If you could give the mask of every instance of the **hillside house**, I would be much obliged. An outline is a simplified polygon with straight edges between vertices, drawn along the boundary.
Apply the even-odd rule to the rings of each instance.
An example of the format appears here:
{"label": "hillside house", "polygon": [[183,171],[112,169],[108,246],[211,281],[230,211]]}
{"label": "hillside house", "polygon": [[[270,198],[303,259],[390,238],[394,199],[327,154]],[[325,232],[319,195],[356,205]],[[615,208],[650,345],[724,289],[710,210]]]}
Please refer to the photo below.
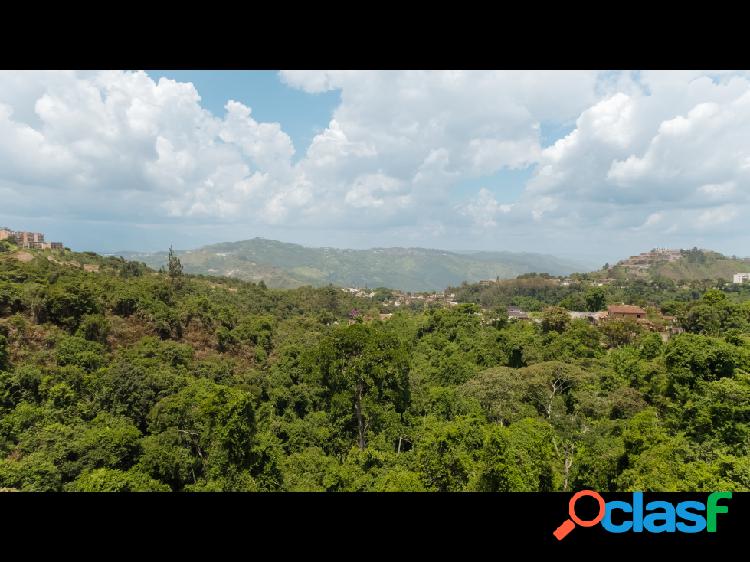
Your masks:
{"label": "hillside house", "polygon": [[737,273],[733,275],[733,283],[738,284],[740,284],[744,282],[750,282],[750,273]]}
{"label": "hillside house", "polygon": [[609,318],[630,318],[636,320],[645,319],[647,314],[645,310],[637,306],[621,304],[623,305],[610,305],[607,312]]}
{"label": "hillside house", "polygon": [[507,308],[508,320],[530,320],[528,313],[515,306],[509,306]]}

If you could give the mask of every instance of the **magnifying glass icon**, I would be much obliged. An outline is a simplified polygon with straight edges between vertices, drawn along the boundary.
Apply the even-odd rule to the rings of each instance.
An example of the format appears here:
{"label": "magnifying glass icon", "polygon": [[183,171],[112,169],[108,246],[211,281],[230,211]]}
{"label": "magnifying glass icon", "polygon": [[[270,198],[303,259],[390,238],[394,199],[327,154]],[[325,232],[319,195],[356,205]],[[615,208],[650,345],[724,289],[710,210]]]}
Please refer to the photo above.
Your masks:
{"label": "magnifying glass icon", "polygon": [[[599,523],[604,517],[606,509],[604,499],[596,492],[588,490],[583,490],[575,494],[571,499],[569,503],[569,514],[570,518],[566,520],[555,530],[553,534],[559,541],[565,537],[575,528],[576,524],[582,527],[591,527]],[[578,499],[585,496],[589,496],[595,498],[599,505],[599,511],[597,516],[592,520],[582,520],[576,516],[575,505]]]}

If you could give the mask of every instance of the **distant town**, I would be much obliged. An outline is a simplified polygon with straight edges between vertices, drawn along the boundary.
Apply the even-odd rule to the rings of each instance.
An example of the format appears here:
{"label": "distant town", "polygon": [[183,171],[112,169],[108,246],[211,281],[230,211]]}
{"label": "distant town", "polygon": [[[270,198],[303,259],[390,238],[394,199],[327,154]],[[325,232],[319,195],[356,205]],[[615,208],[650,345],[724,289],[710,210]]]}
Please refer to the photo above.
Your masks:
{"label": "distant town", "polygon": [[[595,312],[581,311],[566,311],[571,320],[585,320],[592,324],[597,325],[612,319],[631,319],[645,329],[651,331],[659,333],[665,341],[674,335],[684,331],[678,324],[677,320],[674,316],[662,314],[655,309],[648,311],[640,307],[623,303],[610,305],[604,310]],[[381,304],[385,307],[394,309],[411,307],[434,306],[444,306],[451,307],[459,305],[453,293],[436,292],[430,293],[406,293],[394,290],[388,291],[387,295],[379,295],[380,289],[374,290],[348,287],[341,290],[357,297],[382,300]],[[507,306],[507,321],[524,321],[538,323],[542,323],[542,313],[527,312],[516,306]],[[379,313],[379,320],[385,320],[390,319],[393,313]],[[377,319],[365,314],[362,319],[369,321]],[[484,280],[481,284],[486,285],[495,281]],[[593,282],[591,286],[602,286],[601,282]]]}
{"label": "distant town", "polygon": [[[629,319],[649,331],[659,333],[664,341],[684,331],[675,316],[663,314],[656,308],[645,309],[631,304],[621,303],[608,305],[605,310],[595,312],[570,310],[565,311],[571,320],[584,320],[597,326],[614,319]],[[459,304],[454,293],[440,292],[415,293],[392,290],[347,287],[342,290],[360,298],[367,298],[379,301],[384,309],[417,308],[436,306],[452,307]],[[692,250],[657,248],[620,261],[615,265],[625,269],[639,277],[646,273],[651,266],[660,262],[676,262]],[[542,274],[527,274],[533,276],[537,275],[547,281],[564,286],[582,282],[592,287],[601,287],[611,284],[619,284],[623,281],[608,277],[582,280],[575,275],[571,277],[562,276],[558,277]],[[528,312],[517,306],[507,306],[507,321],[542,322],[542,312]],[[739,272],[733,275],[732,284],[750,283],[750,272]],[[494,279],[484,279],[477,282],[481,287],[488,287],[506,282],[498,277]],[[387,320],[393,315],[381,309],[380,320]],[[609,274],[613,268],[608,265],[603,268]],[[365,315],[363,320],[370,321],[376,319]],[[489,322],[500,320],[497,318]]]}
{"label": "distant town", "polygon": [[15,231],[5,227],[0,227],[0,241],[5,240],[12,242],[24,249],[57,250],[63,250],[64,246],[62,242],[46,242],[44,233],[25,231]]}

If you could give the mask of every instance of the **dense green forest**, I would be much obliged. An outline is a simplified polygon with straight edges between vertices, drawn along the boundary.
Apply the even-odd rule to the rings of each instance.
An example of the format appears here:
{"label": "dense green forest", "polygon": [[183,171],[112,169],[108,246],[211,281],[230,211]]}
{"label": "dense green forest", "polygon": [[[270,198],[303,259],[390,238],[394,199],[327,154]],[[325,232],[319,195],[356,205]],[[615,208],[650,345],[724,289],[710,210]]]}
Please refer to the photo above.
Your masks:
{"label": "dense green forest", "polygon": [[[30,252],[24,255],[5,245],[0,253],[0,488],[31,491],[557,491],[587,488],[598,490],[750,490],[750,288],[703,281],[685,285],[643,281],[597,287],[581,275],[565,287],[540,275],[485,286],[456,287],[459,305],[403,309],[380,321],[378,299],[358,299],[335,287],[276,290],[259,283],[184,274],[176,256],[161,273],[134,262],[91,254]],[[597,310],[615,301],[647,306],[650,314],[674,314],[686,331],[668,340],[628,320],[611,320],[600,325],[569,318],[565,310]],[[540,322],[509,321],[503,307],[514,304],[540,313]]]}

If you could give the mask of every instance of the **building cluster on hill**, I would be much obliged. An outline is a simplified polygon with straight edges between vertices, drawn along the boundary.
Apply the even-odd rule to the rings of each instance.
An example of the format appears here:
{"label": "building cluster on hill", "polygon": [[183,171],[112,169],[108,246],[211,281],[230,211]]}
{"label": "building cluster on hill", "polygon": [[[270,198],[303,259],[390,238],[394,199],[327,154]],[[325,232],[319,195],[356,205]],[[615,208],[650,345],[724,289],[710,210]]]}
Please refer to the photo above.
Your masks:
{"label": "building cluster on hill", "polygon": [[392,306],[396,307],[405,306],[409,306],[415,303],[419,303],[427,305],[438,305],[455,306],[459,303],[455,300],[455,294],[451,293],[447,294],[443,292],[421,293],[406,293],[399,291],[393,291],[393,298],[382,303],[386,306]]}
{"label": "building cluster on hill", "polygon": [[345,292],[347,292],[356,297],[363,298],[373,298],[375,295],[375,291],[371,291],[366,289],[348,287],[341,289]]}
{"label": "building cluster on hill", "polygon": [[23,231],[15,231],[5,227],[0,227],[0,240],[6,240],[13,241],[22,248],[27,249],[41,249],[62,250],[64,247],[62,242],[46,242],[43,233]]}
{"label": "building cluster on hill", "polygon": [[[454,306],[459,303],[455,300],[455,294],[451,293],[447,294],[443,292],[425,292],[415,293],[392,290],[389,297],[382,302],[382,305],[386,307],[395,307],[410,306],[416,303],[428,305],[437,305]],[[341,290],[359,298],[375,298],[378,292],[372,290],[359,288],[347,287]]]}
{"label": "building cluster on hill", "polygon": [[554,277],[546,274],[542,274],[537,277],[530,277],[518,276],[514,279],[500,279],[499,277],[495,279],[487,279],[481,280],[477,283],[483,287],[489,287],[495,285],[499,285],[504,282],[509,282],[516,281],[520,279],[541,279],[548,283],[552,283],[566,287],[576,283],[581,284],[587,284],[591,286],[596,286],[600,287],[614,283],[616,280],[612,278],[601,278],[589,279],[573,278],[565,276]]}
{"label": "building cluster on hill", "polygon": [[679,260],[682,256],[682,250],[678,249],[655,248],[648,252],[644,252],[635,256],[630,257],[615,264],[624,268],[633,273],[637,273],[644,272],[656,263],[663,262],[673,262]]}

